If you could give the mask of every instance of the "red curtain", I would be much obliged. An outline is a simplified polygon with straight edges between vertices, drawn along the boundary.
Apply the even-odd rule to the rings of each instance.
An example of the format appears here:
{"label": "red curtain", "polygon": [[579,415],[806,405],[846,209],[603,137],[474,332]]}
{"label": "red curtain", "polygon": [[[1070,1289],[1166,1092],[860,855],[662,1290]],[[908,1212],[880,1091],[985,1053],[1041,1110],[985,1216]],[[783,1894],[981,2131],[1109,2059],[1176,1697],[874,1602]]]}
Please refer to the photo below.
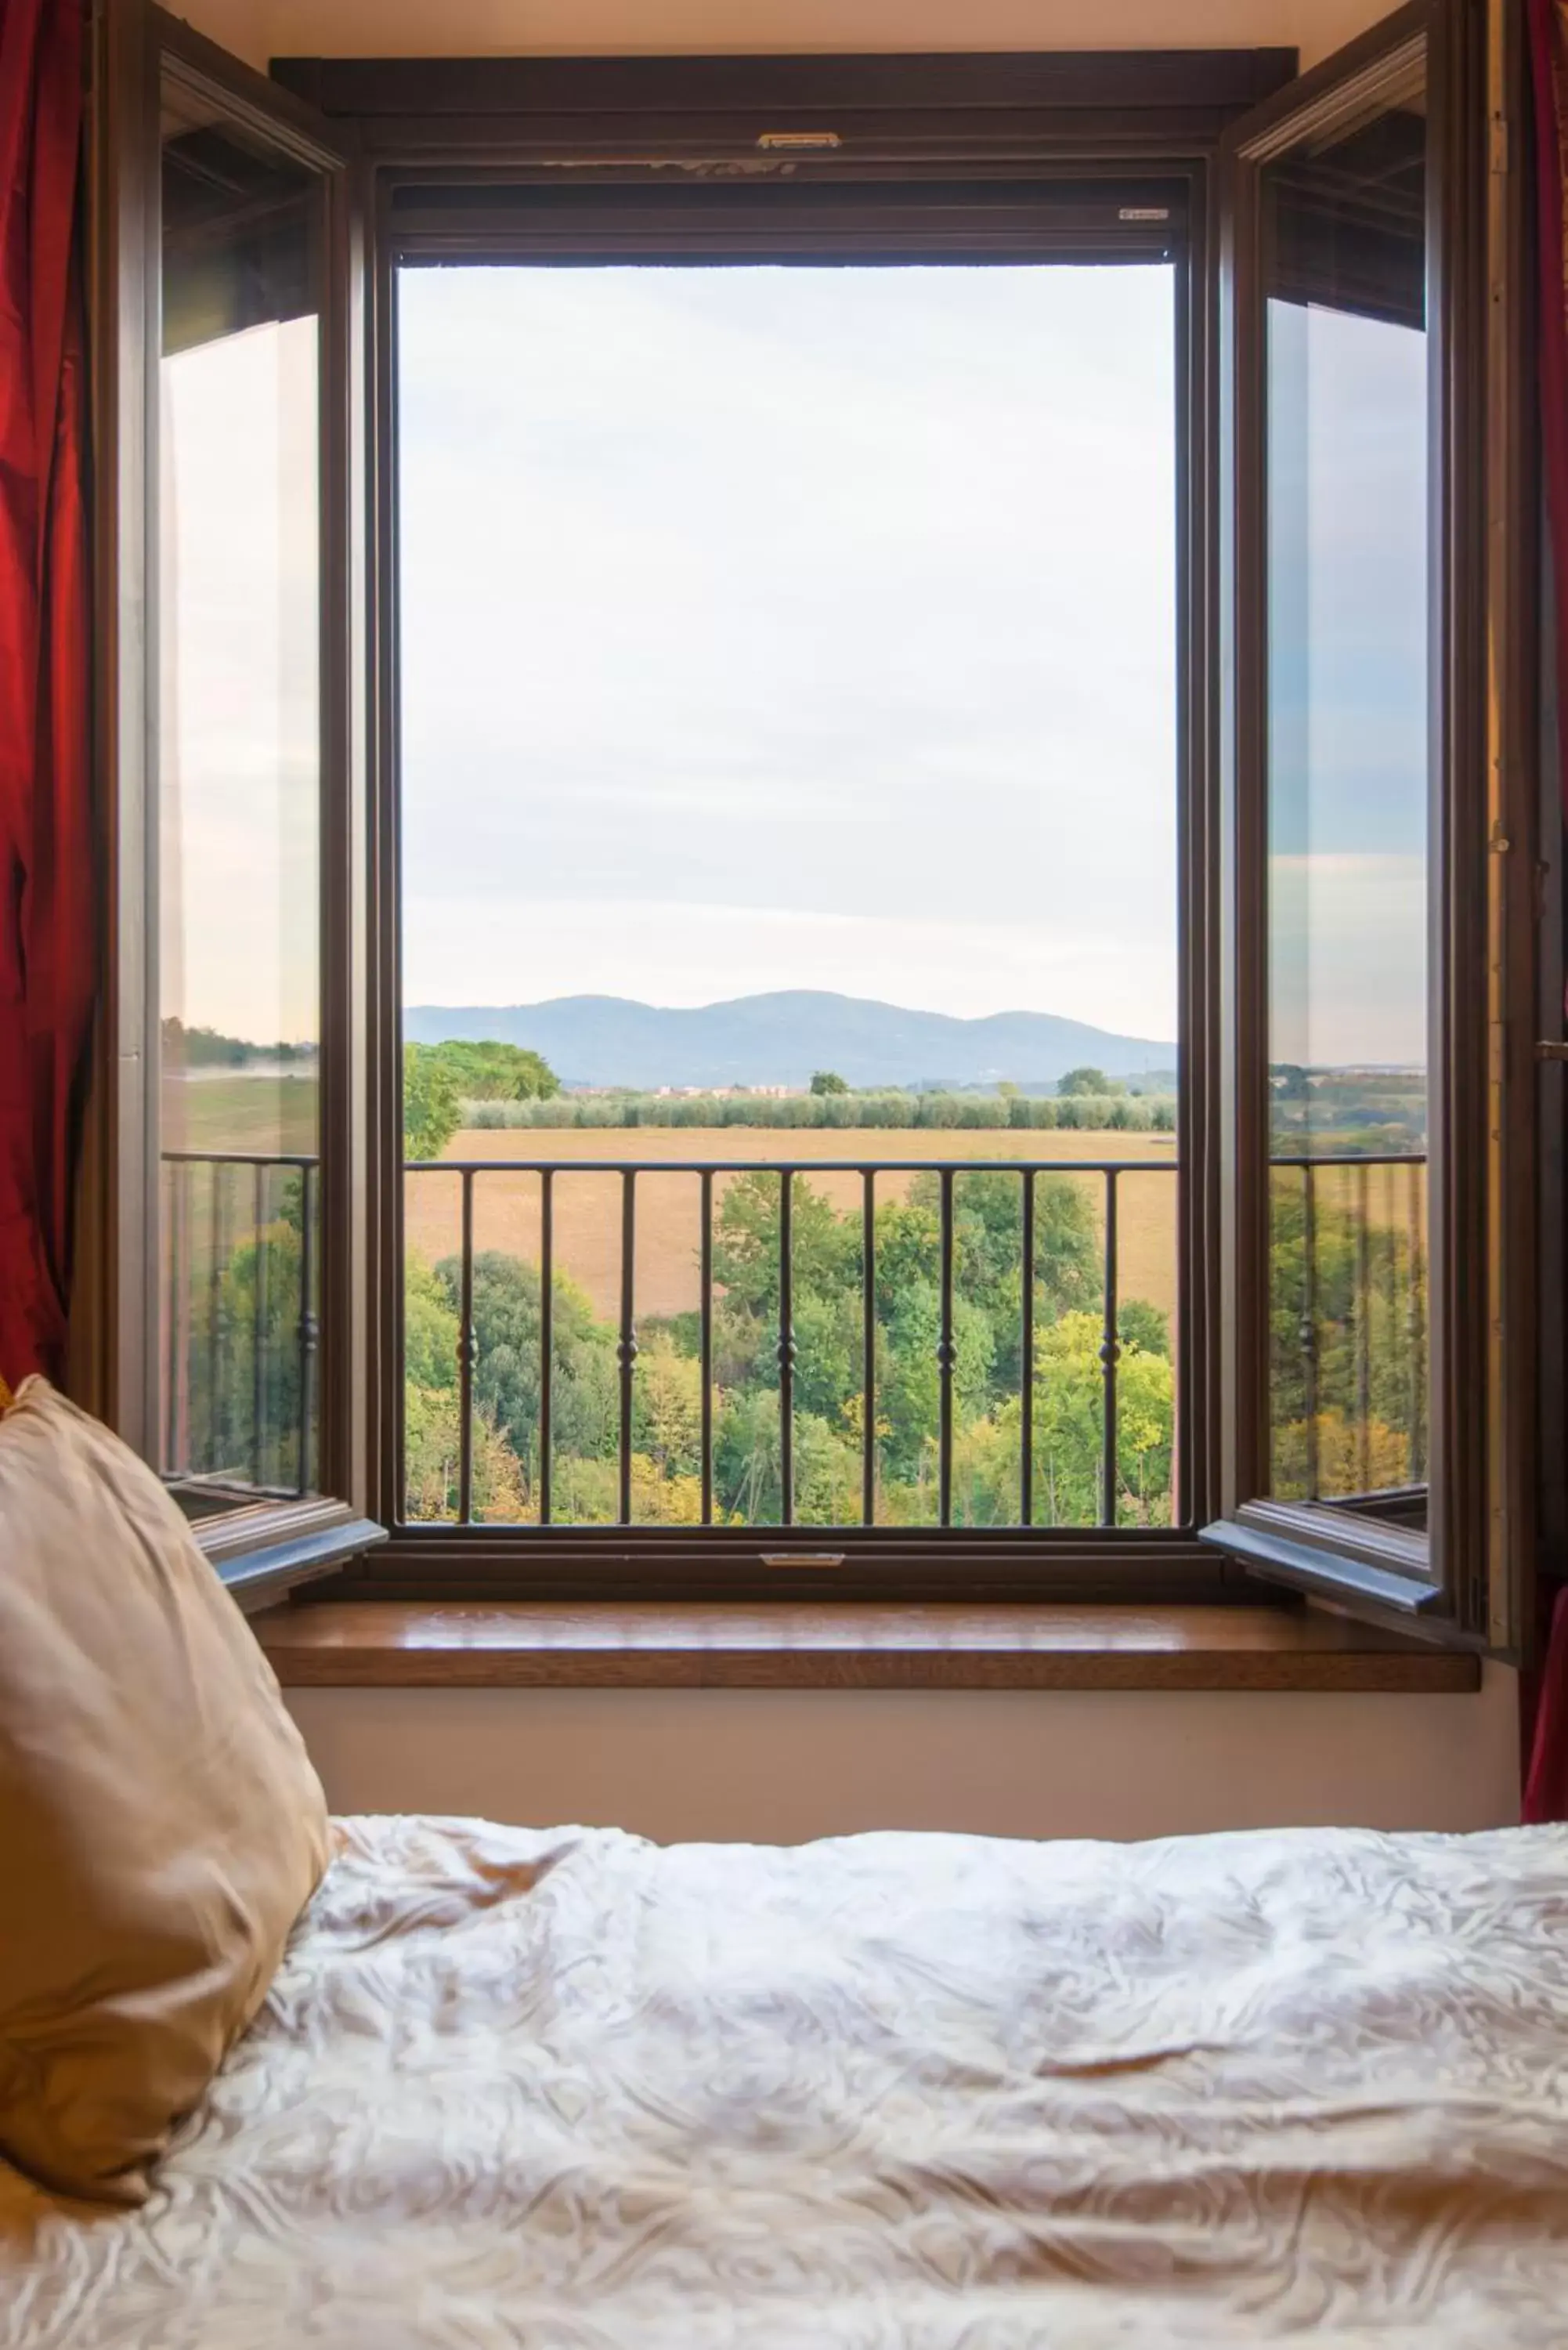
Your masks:
{"label": "red curtain", "polygon": [[[1568,816],[1568,279],[1565,276],[1565,210],[1568,206],[1568,10],[1562,0],[1527,0],[1535,113],[1537,167],[1537,223],[1541,271],[1540,394],[1548,525],[1555,584],[1556,654],[1564,812]],[[1524,1818],[1532,1822],[1568,1819],[1568,1587],[1543,1577],[1539,1604],[1548,1646],[1541,1674],[1526,1690],[1527,1755]]]}
{"label": "red curtain", "polygon": [[82,113],[81,0],[0,0],[0,1377],[13,1384],[33,1368],[61,1375],[65,1347],[73,1149],[98,969],[89,806],[89,630],[85,496],[85,363],[77,215]]}

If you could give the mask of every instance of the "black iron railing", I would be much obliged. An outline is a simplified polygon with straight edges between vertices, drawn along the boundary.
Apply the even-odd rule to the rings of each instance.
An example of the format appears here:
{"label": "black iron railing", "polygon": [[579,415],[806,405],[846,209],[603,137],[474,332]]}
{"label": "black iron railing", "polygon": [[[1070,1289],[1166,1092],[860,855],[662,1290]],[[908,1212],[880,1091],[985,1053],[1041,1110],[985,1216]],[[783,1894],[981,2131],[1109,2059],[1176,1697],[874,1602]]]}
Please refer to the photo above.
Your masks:
{"label": "black iron railing", "polygon": [[[1378,1478],[1375,1447],[1379,1428],[1404,1449],[1405,1467],[1397,1488],[1415,1493],[1426,1479],[1428,1345],[1427,1158],[1421,1153],[1272,1156],[1272,1305],[1276,1318],[1294,1312],[1293,1364],[1277,1338],[1272,1369],[1272,1407],[1276,1432],[1300,1427],[1302,1460],[1289,1462],[1284,1482],[1309,1499],[1367,1500],[1390,1490],[1393,1480]],[[1325,1476],[1324,1429],[1334,1419],[1353,1430],[1349,1451]],[[1299,1239],[1300,1268],[1291,1263]]]}
{"label": "black iron railing", "polygon": [[[1020,1195],[1020,1265],[1034,1266],[1038,1185],[1046,1177],[1096,1182],[1101,1197],[1099,1525],[1118,1523],[1118,1204],[1124,1179],[1175,1176],[1175,1163],[1161,1159],[815,1159],[805,1160],[487,1159],[410,1161],[406,1176],[452,1180],[461,1185],[458,1265],[459,1441],[454,1518],[461,1526],[474,1522],[474,1245],[476,1186],[498,1179],[536,1178],[539,1185],[539,1364],[537,1523],[558,1523],[553,1513],[555,1211],[557,1184],[567,1178],[615,1176],[620,1182],[619,1303],[617,1341],[618,1427],[616,1451],[618,1523],[633,1523],[633,1426],[639,1338],[635,1311],[639,1178],[689,1177],[699,1184],[698,1357],[701,1387],[701,1524],[714,1523],[714,1208],[717,1180],[761,1176],[777,1185],[777,1317],[773,1349],[777,1366],[778,1524],[795,1524],[795,1436],[794,1222],[797,1179],[853,1176],[860,1181],[862,1318],[860,1478],[863,1523],[875,1522],[877,1479],[877,1186],[880,1176],[934,1178],[937,1185],[940,1328],[937,1343],[937,1523],[952,1525],[957,1347],[955,1333],[955,1185],[961,1177],[1001,1176],[1017,1180]],[[1018,1506],[1023,1525],[1034,1523],[1035,1283],[1020,1282],[1020,1331]]]}
{"label": "black iron railing", "polygon": [[[1098,1524],[1119,1523],[1120,1211],[1126,1179],[1174,1176],[1174,1163],[1158,1159],[826,1159],[792,1161],[528,1158],[411,1162],[409,1177],[446,1179],[459,1185],[456,1523],[475,1521],[475,1193],[492,1180],[537,1179],[539,1205],[537,1461],[533,1505],[541,1526],[566,1523],[556,1512],[556,1197],[563,1180],[610,1176],[618,1181],[619,1263],[615,1336],[616,1508],[619,1523],[633,1523],[633,1425],[639,1348],[636,1310],[640,1179],[689,1176],[697,1185],[700,1523],[715,1523],[715,1212],[722,1181],[748,1177],[776,1185],[776,1394],[779,1524],[796,1523],[796,1179],[852,1178],[859,1183],[861,1523],[875,1523],[877,1503],[878,1274],[877,1222],[879,1178],[933,1179],[938,1268],[936,1523],[953,1524],[958,1379],[957,1185],[967,1176],[1007,1177],[1019,1187],[1019,1267],[1034,1266],[1041,1182],[1064,1177],[1099,1189]],[[1278,1155],[1272,1159],[1271,1419],[1302,1454],[1282,1469],[1276,1451],[1276,1488],[1336,1500],[1418,1487],[1427,1471],[1427,1159],[1414,1154]],[[180,1150],[163,1154],[164,1296],[162,1420],[165,1472],[176,1482],[294,1496],[313,1489],[317,1396],[319,1167],[315,1155]],[[1018,1514],[1023,1527],[1035,1523],[1038,1298],[1033,1278],[1018,1281]],[[1397,1451],[1402,1474],[1379,1473],[1378,1441]],[[1324,1430],[1337,1426],[1338,1454],[1326,1462]]]}
{"label": "black iron railing", "polygon": [[163,1473],[180,1486],[240,1488],[265,1497],[303,1495],[313,1487],[317,1346],[318,1161],[315,1155],[174,1150],[162,1153],[164,1302],[162,1351]]}

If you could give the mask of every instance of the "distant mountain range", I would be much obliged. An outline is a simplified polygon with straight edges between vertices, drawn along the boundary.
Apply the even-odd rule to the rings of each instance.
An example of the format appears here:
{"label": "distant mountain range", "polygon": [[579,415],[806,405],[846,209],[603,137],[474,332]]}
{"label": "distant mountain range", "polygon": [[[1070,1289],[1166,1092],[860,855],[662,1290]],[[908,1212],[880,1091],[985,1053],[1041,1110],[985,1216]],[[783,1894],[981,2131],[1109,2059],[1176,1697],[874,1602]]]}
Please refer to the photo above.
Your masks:
{"label": "distant mountain range", "polygon": [[404,1010],[404,1035],[410,1042],[501,1041],[537,1050],[567,1085],[656,1088],[659,1087],[805,1086],[815,1069],[833,1069],[855,1087],[992,1084],[1050,1085],[1073,1067],[1087,1064],[1121,1077],[1175,1068],[1177,1049],[1170,1042],[1126,1036],[1045,1013],[1012,1012],[968,1020],[817,990],[762,993],[694,1008],[665,1008],[617,997],[583,995],[506,1007],[414,1005]]}

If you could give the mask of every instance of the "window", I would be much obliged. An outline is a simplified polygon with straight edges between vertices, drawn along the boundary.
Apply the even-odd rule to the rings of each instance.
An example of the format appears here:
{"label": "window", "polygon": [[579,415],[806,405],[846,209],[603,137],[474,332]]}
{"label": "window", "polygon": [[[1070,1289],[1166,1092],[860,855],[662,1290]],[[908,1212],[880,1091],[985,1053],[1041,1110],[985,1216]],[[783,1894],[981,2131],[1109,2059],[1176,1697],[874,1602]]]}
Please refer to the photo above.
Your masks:
{"label": "window", "polygon": [[[1304,78],[1280,51],[951,59],[284,61],[262,82],[136,0],[103,26],[113,577],[103,617],[119,944],[111,1148],[121,1216],[109,1285],[119,1423],[214,1523],[327,1506],[391,1526],[361,1592],[1214,1596],[1268,1575],[1444,1639],[1511,1649],[1532,1496],[1533,556],[1522,532],[1532,445],[1523,365],[1517,26],[1487,43],[1480,0],[1420,0]],[[159,622],[148,674],[130,621],[143,596]]]}
{"label": "window", "polygon": [[1411,1523],[1425,1515],[1428,1300],[1427,1273],[1428,785],[1428,346],[1426,329],[1426,57],[1415,47],[1365,109],[1264,163],[1260,173],[1267,409],[1269,1074],[1271,1097],[1270,1491],[1281,1498],[1346,1502],[1403,1496]]}
{"label": "window", "polygon": [[[1502,1419],[1502,1373],[1484,1301],[1502,1295],[1520,1241],[1487,1216],[1520,1177],[1503,1087],[1501,999],[1484,976],[1521,910],[1504,861],[1514,847],[1497,796],[1499,709],[1480,691],[1480,660],[1501,655],[1499,583],[1481,559],[1487,440],[1475,356],[1483,334],[1476,220],[1483,215],[1478,17],[1465,7],[1411,7],[1231,134],[1232,464],[1237,718],[1230,785],[1238,863],[1233,1076],[1239,1123],[1232,1263],[1237,1310],[1231,1497],[1212,1538],[1270,1573],[1494,1637],[1508,1617]],[[1508,415],[1508,365],[1500,342],[1490,384],[1494,420]]]}
{"label": "window", "polygon": [[102,14],[93,94],[102,182],[115,196],[100,225],[99,276],[116,306],[99,324],[104,740],[114,782],[115,1049],[109,1115],[115,1141],[109,1414],[166,1480],[209,1553],[250,1603],[376,1539],[345,1433],[352,1303],[345,1210],[352,1159],[343,1100],[355,1075],[344,984],[351,951],[343,883],[348,789],[342,421],[336,401],[345,376],[344,154],[326,126],[160,11],[137,6]]}
{"label": "window", "polygon": [[234,120],[169,65],[163,74],[161,330],[158,396],[159,559],[156,890],[159,916],[160,1463],[182,1502],[200,1513],[258,1495],[303,1494],[317,1488],[321,1021],[320,408],[321,209],[319,173]]}

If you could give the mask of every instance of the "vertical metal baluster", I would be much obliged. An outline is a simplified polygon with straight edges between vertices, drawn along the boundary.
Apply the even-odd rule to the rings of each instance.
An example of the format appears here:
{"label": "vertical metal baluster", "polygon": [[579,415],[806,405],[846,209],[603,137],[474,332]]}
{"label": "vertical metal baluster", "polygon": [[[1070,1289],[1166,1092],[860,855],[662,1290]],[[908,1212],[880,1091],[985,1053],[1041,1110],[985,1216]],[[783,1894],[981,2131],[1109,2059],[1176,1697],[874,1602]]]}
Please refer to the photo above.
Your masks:
{"label": "vertical metal baluster", "polygon": [[875,1523],[877,1475],[876,1338],[877,1335],[876,1299],[875,1170],[867,1168],[862,1170],[862,1302],[863,1324],[862,1396],[863,1409],[862,1473],[862,1524],[867,1527]]}
{"label": "vertical metal baluster", "polygon": [[711,1168],[702,1170],[700,1180],[700,1360],[701,1382],[701,1524],[711,1524],[713,1500],[712,1351],[712,1221],[713,1179]]}
{"label": "vertical metal baluster", "polygon": [[208,1296],[207,1438],[205,1468],[212,1472],[220,1467],[221,1435],[220,1399],[223,1351],[220,1344],[222,1276],[227,1252],[226,1217],[224,1208],[223,1168],[213,1159],[209,1168],[209,1238],[210,1254]]}
{"label": "vertical metal baluster", "polygon": [[539,1424],[538,1517],[541,1527],[551,1523],[553,1429],[553,1169],[541,1170],[540,1414]]}
{"label": "vertical metal baluster", "polygon": [[1371,1287],[1368,1170],[1364,1161],[1355,1170],[1355,1264],[1356,1401],[1360,1490],[1365,1492],[1371,1489],[1370,1379],[1371,1376]]}
{"label": "vertical metal baluster", "polygon": [[1021,1423],[1020,1523],[1026,1527],[1033,1523],[1033,1427],[1035,1176],[1033,1167],[1023,1171],[1021,1263]]}
{"label": "vertical metal baluster", "polygon": [[315,1305],[315,1254],[316,1236],[315,1168],[307,1163],[301,1167],[301,1251],[298,1383],[299,1387],[297,1441],[297,1491],[304,1494],[311,1484],[311,1441],[315,1410],[314,1377],[318,1332]]}
{"label": "vertical metal baluster", "polygon": [[794,1369],[795,1348],[793,1329],[793,1170],[787,1167],[780,1170],[781,1189],[779,1241],[780,1253],[779,1321],[777,1349],[779,1374],[780,1448],[780,1523],[786,1527],[794,1523]]}
{"label": "vertical metal baluster", "polygon": [[1099,1351],[1102,1367],[1103,1403],[1103,1438],[1101,1526],[1113,1527],[1116,1524],[1119,1480],[1117,1440],[1117,1370],[1120,1346],[1117,1334],[1118,1246],[1118,1200],[1116,1170],[1106,1170],[1105,1225],[1105,1277],[1102,1342]]}
{"label": "vertical metal baluster", "polygon": [[952,1396],[955,1349],[953,1336],[953,1170],[950,1164],[940,1170],[940,1324],[937,1357],[939,1371],[939,1523],[945,1528],[950,1524],[953,1419]]}
{"label": "vertical metal baluster", "polygon": [[195,1354],[197,1342],[194,1294],[195,1283],[194,1244],[198,1225],[196,1169],[189,1162],[182,1163],[180,1191],[182,1216],[182,1267],[180,1304],[181,1345],[179,1409],[179,1440],[174,1464],[187,1476],[193,1471],[194,1424],[193,1400],[196,1373]]}
{"label": "vertical metal baluster", "polygon": [[630,1524],[632,1506],[632,1453],[631,1432],[634,1371],[638,1350],[634,1319],[635,1292],[635,1170],[625,1169],[622,1177],[620,1326],[618,1350],[619,1373],[618,1513],[621,1524]]}
{"label": "vertical metal baluster", "polygon": [[1409,1478],[1413,1485],[1423,1482],[1425,1470],[1425,1318],[1423,1310],[1425,1276],[1421,1186],[1425,1170],[1422,1162],[1412,1161],[1408,1171],[1408,1291],[1407,1313],[1409,1362]]}
{"label": "vertical metal baluster", "polygon": [[264,1432],[265,1396],[265,1250],[264,1235],[265,1214],[265,1168],[259,1159],[253,1164],[253,1419],[251,1456],[253,1485],[261,1486],[264,1476]]}
{"label": "vertical metal baluster", "polygon": [[472,1522],[472,1393],[476,1347],[473,1322],[473,1169],[462,1170],[460,1327],[459,1336],[459,1470],[458,1522],[464,1525]]}
{"label": "vertical metal baluster", "polygon": [[169,1262],[171,1293],[169,1302],[167,1428],[164,1469],[175,1474],[186,1467],[182,1441],[182,1401],[186,1387],[189,1309],[189,1267],[185,1246],[184,1195],[187,1169],[179,1161],[169,1165]]}
{"label": "vertical metal baluster", "polygon": [[1316,1239],[1315,1171],[1310,1159],[1303,1167],[1303,1254],[1302,1310],[1298,1328],[1298,1342],[1303,1362],[1307,1493],[1310,1500],[1318,1498],[1320,1478],[1317,1373]]}

